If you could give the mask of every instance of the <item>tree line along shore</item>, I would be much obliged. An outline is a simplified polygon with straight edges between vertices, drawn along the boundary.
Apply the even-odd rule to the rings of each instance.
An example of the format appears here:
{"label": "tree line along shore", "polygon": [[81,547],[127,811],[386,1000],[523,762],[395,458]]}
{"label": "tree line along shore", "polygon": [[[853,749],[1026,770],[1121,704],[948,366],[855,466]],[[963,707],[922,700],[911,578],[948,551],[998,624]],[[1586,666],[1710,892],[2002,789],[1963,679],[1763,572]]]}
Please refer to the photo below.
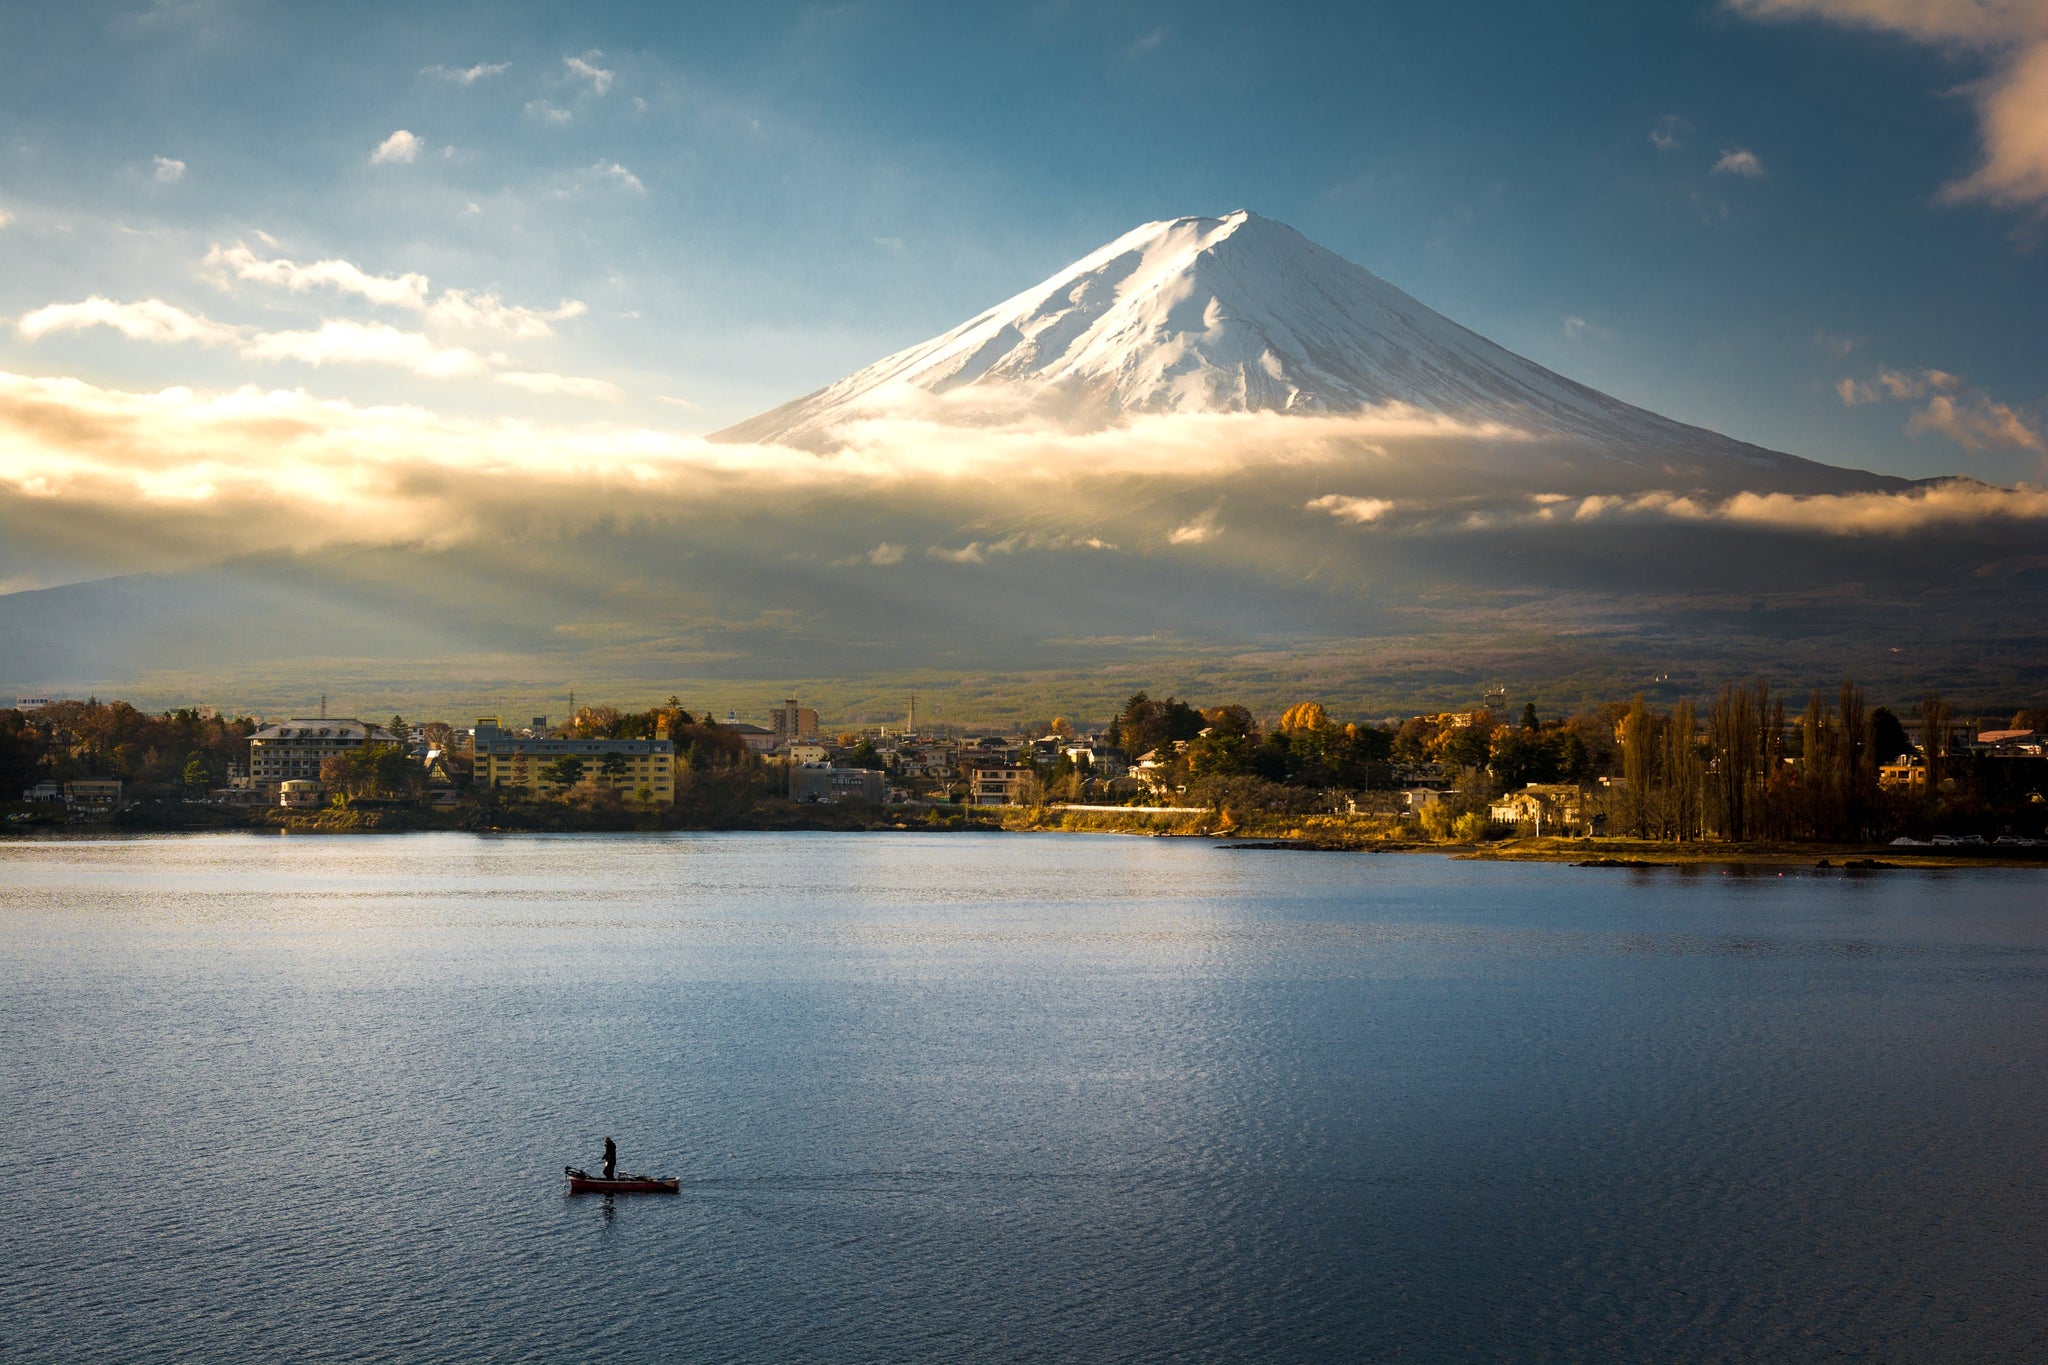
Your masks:
{"label": "tree line along shore", "polygon": [[[1137,692],[1093,735],[1058,717],[1007,735],[936,736],[878,726],[844,730],[814,746],[828,763],[883,774],[887,801],[792,802],[788,754],[759,753],[736,728],[669,702],[642,710],[587,705],[548,733],[574,739],[667,738],[673,751],[674,799],[654,805],[570,773],[515,791],[474,784],[462,729],[392,718],[390,732],[412,743],[370,744],[322,764],[322,803],[310,809],[239,805],[220,799],[259,723],[187,709],[155,713],[97,699],[0,711],[0,793],[28,795],[68,784],[120,782],[119,802],[83,813],[25,799],[5,805],[10,831],[73,827],[144,829],[1079,829],[1200,835],[1338,849],[1464,848],[1491,856],[1799,859],[1820,852],[1875,850],[1909,861],[2034,861],[2048,825],[2048,759],[2041,746],[2048,706],[2020,706],[1996,717],[1958,717],[1934,694],[1900,710],[1870,704],[1857,684],[1789,699],[1757,681],[1662,710],[1635,698],[1560,717],[1479,707],[1391,721],[1340,721],[1312,700],[1265,719],[1236,704],[1205,705]],[[977,805],[989,764],[1003,769],[999,802]]]}

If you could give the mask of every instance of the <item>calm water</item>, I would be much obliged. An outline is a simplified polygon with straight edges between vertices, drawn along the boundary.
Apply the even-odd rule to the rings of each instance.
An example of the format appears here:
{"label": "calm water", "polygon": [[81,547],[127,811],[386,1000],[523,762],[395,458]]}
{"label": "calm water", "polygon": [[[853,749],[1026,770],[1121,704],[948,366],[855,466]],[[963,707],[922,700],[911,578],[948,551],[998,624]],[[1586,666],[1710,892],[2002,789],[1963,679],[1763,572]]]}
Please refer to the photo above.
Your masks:
{"label": "calm water", "polygon": [[[745,835],[654,837],[190,838],[0,845],[0,1355],[31,1359],[1182,1360],[1395,1359],[2048,1360],[2048,885],[2026,872],[1728,876],[1219,850],[1192,842],[1077,837]],[[595,1163],[609,1133],[628,1168],[683,1176],[681,1198],[565,1199],[560,1167]]]}

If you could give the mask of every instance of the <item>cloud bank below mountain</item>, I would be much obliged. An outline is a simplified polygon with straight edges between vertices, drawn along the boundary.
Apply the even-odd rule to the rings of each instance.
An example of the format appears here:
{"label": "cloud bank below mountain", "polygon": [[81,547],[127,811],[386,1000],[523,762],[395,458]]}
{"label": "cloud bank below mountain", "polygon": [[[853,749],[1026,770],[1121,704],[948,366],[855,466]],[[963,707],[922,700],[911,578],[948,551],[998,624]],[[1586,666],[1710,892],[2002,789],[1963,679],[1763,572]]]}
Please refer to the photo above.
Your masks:
{"label": "cloud bank below mountain", "polygon": [[990,510],[1025,500],[1056,524],[1064,507],[1175,508],[1156,536],[1130,519],[1106,532],[1096,512],[1045,533],[1126,545],[1228,548],[1233,512],[1210,513],[1226,486],[1231,506],[1286,496],[1298,522],[1381,536],[1552,524],[1561,532],[1614,519],[1719,522],[1825,536],[1900,535],[1979,522],[2048,521],[2048,493],[1962,481],[1825,495],[1700,487],[1681,469],[1631,469],[1633,482],[1615,489],[1569,486],[1578,454],[1493,422],[1466,424],[1392,403],[1368,413],[1321,417],[1255,413],[1141,415],[1098,430],[1057,432],[928,397],[901,416],[868,418],[844,430],[845,445],[829,455],[774,445],[735,444],[632,425],[455,417],[415,406],[364,406],[278,389],[128,391],[71,380],[0,375],[0,513],[10,528],[0,579],[13,585],[190,565],[242,553],[309,550],[339,544],[450,544],[478,536],[575,534],[605,520],[693,525],[738,510],[762,511],[800,499],[862,504],[919,497],[973,533]]}

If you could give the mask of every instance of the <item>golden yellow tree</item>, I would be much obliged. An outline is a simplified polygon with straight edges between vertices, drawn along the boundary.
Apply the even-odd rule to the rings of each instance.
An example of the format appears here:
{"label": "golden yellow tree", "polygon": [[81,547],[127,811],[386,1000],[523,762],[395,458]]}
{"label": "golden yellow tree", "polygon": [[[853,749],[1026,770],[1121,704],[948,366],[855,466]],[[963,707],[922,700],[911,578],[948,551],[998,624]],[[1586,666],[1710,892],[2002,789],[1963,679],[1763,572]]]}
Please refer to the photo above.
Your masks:
{"label": "golden yellow tree", "polygon": [[1319,731],[1330,727],[1331,721],[1324,708],[1317,702],[1309,701],[1296,704],[1285,711],[1280,722],[1280,728],[1283,733],[1293,733],[1301,731]]}

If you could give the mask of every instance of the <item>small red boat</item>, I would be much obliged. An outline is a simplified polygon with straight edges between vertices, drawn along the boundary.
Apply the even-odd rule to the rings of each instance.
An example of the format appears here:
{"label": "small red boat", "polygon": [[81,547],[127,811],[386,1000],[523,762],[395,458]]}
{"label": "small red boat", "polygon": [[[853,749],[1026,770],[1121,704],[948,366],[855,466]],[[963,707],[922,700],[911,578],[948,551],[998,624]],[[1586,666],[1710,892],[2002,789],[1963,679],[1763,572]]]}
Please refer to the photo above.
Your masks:
{"label": "small red boat", "polygon": [[679,1194],[680,1178],[661,1178],[623,1173],[608,1178],[601,1175],[592,1175],[582,1169],[565,1166],[564,1173],[568,1194]]}

